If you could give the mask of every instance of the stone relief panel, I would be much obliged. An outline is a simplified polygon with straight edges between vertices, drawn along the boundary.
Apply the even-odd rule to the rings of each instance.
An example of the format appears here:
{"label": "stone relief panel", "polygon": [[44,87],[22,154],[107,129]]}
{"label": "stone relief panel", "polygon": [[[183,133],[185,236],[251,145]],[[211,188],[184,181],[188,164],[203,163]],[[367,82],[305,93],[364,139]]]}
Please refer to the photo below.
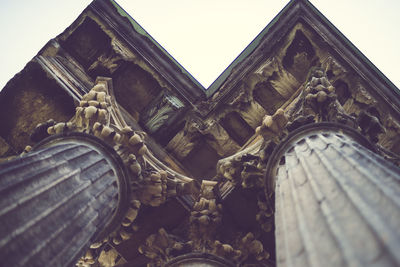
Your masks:
{"label": "stone relief panel", "polygon": [[157,132],[161,127],[166,128],[170,126],[174,121],[174,119],[178,116],[180,111],[185,107],[184,103],[180,99],[175,96],[167,94],[162,94],[148,105],[144,111],[140,121],[144,124],[144,128],[151,134]]}

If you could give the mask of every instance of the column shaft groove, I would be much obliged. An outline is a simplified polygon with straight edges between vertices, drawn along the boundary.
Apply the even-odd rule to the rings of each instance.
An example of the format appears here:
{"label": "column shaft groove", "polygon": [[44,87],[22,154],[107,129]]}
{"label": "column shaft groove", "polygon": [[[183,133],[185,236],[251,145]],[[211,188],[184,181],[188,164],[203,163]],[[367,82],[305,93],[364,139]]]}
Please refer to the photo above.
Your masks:
{"label": "column shaft groove", "polygon": [[305,127],[294,132],[275,150],[267,167],[267,188],[274,188],[276,211],[275,219],[276,229],[277,260],[278,266],[400,266],[400,231],[400,169],[363,146],[368,144],[352,130],[328,122]]}
{"label": "column shaft groove", "polygon": [[0,257],[6,266],[72,266],[80,255],[105,231],[114,224],[118,213],[123,213],[122,207],[127,195],[126,184],[123,179],[125,174],[122,164],[112,150],[103,143],[94,138],[81,134],[72,134],[62,137],[52,137],[50,141],[42,143],[35,151],[29,153],[25,156],[6,163],[0,166],[0,233]]}

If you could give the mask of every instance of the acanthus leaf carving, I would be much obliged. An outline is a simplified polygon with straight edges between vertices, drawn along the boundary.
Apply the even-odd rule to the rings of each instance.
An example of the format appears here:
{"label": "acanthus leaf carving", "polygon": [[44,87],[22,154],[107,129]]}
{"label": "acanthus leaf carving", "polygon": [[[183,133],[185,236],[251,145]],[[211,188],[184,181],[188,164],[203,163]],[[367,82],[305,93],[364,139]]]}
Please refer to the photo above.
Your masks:
{"label": "acanthus leaf carving", "polygon": [[202,135],[202,131],[205,127],[201,119],[195,116],[188,116],[183,130],[178,133],[167,145],[167,150],[172,151],[178,159],[183,159],[191,152],[195,145],[195,141]]}
{"label": "acanthus leaf carving", "polygon": [[166,94],[167,95],[163,95],[154,101],[152,101],[157,103],[150,104],[151,108],[147,111],[145,111],[145,114],[142,119],[144,121],[145,127],[150,133],[153,133],[160,129],[163,125],[167,124],[184,106],[181,100],[174,96]]}
{"label": "acanthus leaf carving", "polygon": [[165,202],[167,197],[167,173],[164,171],[156,172],[158,171],[152,171],[143,174],[144,178],[140,181],[136,192],[139,199],[141,203],[152,206],[158,206]]}
{"label": "acanthus leaf carving", "polygon": [[330,72],[333,77],[335,77],[334,81],[335,80],[339,79],[347,74],[348,72],[340,63],[331,56],[329,56],[322,62],[322,66],[325,72]]}
{"label": "acanthus leaf carving", "polygon": [[[286,128],[290,132],[299,127],[306,124],[326,121],[344,124],[353,128],[361,132],[370,142],[374,144],[377,152],[387,159],[398,164],[400,157],[394,153],[389,151],[380,145],[378,143],[381,135],[385,134],[386,130],[379,118],[379,114],[377,110],[373,105],[367,108],[359,111],[357,115],[353,114],[349,115],[338,101],[335,89],[331,84],[328,79],[325,72],[320,68],[313,68],[310,72],[310,77],[292,110],[287,111],[291,116]],[[356,90],[356,95],[354,99],[358,102],[371,105],[376,102],[360,84]]]}
{"label": "acanthus leaf carving", "polygon": [[205,141],[221,156],[232,154],[240,148],[229,136],[225,129],[215,120],[211,120],[204,122],[198,118],[192,117],[187,121],[183,131],[179,132],[170,142],[167,146],[168,150],[173,152],[177,158],[182,159],[186,157],[195,147],[196,142],[201,139]]}
{"label": "acanthus leaf carving", "polygon": [[270,255],[266,250],[265,252],[263,245],[260,241],[256,239],[253,233],[249,232],[242,238],[241,239],[238,246],[240,249],[241,253],[241,257],[240,262],[245,262],[251,257],[252,257],[259,263],[263,262],[268,259],[269,259]]}

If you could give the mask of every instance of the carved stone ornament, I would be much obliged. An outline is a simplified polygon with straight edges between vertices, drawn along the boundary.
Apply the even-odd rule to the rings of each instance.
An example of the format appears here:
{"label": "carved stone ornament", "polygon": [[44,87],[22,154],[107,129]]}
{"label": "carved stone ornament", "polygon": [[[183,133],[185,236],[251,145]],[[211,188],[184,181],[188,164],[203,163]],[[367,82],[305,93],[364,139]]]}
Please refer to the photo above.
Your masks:
{"label": "carved stone ornament", "polygon": [[335,89],[329,81],[324,70],[316,67],[310,70],[308,79],[305,87],[297,99],[297,103],[294,109],[289,111],[291,123],[288,126],[289,130],[292,130],[301,124],[310,122],[310,118],[313,118],[313,122],[321,122],[325,121],[336,122],[348,125],[352,127],[358,127],[354,117],[347,115],[344,109],[338,100],[335,91]]}
{"label": "carved stone ornament", "polygon": [[[400,109],[400,95],[396,87],[378,70],[307,0],[292,0],[207,90],[201,85],[113,0],[94,0],[64,32],[47,43],[19,74],[7,83],[1,94],[0,164],[0,266],[15,267],[34,266],[123,267],[180,267],[385,266],[400,266],[400,170],[389,162],[400,163]],[[20,156],[13,156],[27,144],[31,132],[32,147],[27,145]]]}
{"label": "carved stone ornament", "polygon": [[286,110],[278,109],[273,116],[267,115],[265,116],[261,125],[256,129],[256,133],[261,135],[264,139],[263,149],[259,153],[262,162],[266,163],[269,156],[267,151],[272,152],[274,144],[278,144],[287,134],[304,125],[312,123],[325,122],[330,122],[343,124],[351,127],[359,131],[373,143],[376,144],[377,151],[385,158],[397,164],[400,162],[400,157],[377,144],[380,134],[384,134],[386,130],[379,119],[374,108],[372,107],[359,111],[358,115],[354,114],[348,114],[338,100],[335,87],[330,83],[324,70],[314,66],[309,72],[309,76],[300,94]]}
{"label": "carved stone ornament", "polygon": [[236,266],[235,264],[227,259],[213,255],[213,254],[193,252],[194,253],[190,253],[179,256],[169,261],[164,265],[167,267],[186,267],[193,266],[214,267],[232,267]]}
{"label": "carved stone ornament", "polygon": [[[335,90],[322,69],[313,67],[300,94],[294,99],[293,104],[279,109],[272,115],[265,115],[261,124],[256,130],[257,138],[237,153],[218,161],[217,166],[217,174],[213,181],[203,180],[199,194],[195,194],[195,181],[171,169],[155,157],[145,144],[146,134],[140,131],[134,131],[125,121],[119,109],[114,96],[111,79],[99,77],[94,86],[80,101],[74,117],[69,122],[57,122],[50,120],[37,126],[31,140],[38,142],[50,135],[74,133],[83,133],[96,136],[114,149],[128,170],[130,195],[127,202],[128,207],[119,226],[111,234],[93,244],[83,257],[78,261],[77,266],[89,266],[102,260],[117,262],[118,254],[114,249],[105,250],[109,243],[118,245],[130,238],[138,228],[135,221],[143,205],[157,207],[165,203],[168,198],[189,194],[198,199],[191,208],[188,220],[184,224],[184,230],[177,235],[169,233],[163,227],[149,237],[139,248],[139,252],[151,260],[148,266],[162,266],[184,255],[195,254],[206,254],[225,259],[239,266],[269,266],[269,253],[264,248],[260,236],[265,233],[272,232],[274,228],[274,194],[265,182],[266,165],[274,149],[287,135],[306,124],[313,124],[328,121],[347,125],[359,131],[375,144],[380,134],[386,131],[372,109],[361,111],[358,116],[348,115],[338,100]],[[226,185],[235,188],[250,190],[256,194],[257,206],[254,219],[258,224],[258,231],[240,232],[229,240],[218,234],[222,226],[224,210],[221,189]],[[193,148],[197,138],[204,138],[215,150],[225,154],[231,154],[239,149],[228,136],[227,132],[215,120],[205,120],[195,117],[187,121],[183,131],[174,137],[167,146],[179,154],[177,158],[185,158]],[[176,110],[183,108],[183,104],[168,96],[160,104],[159,109],[148,110],[144,126],[151,132],[157,131]],[[230,104],[247,103],[246,94],[241,94]],[[376,150],[386,157],[399,158],[376,146]],[[31,148],[27,147],[23,153],[29,153]]]}
{"label": "carved stone ornament", "polygon": [[[266,115],[263,119],[262,124],[256,129],[256,133],[263,137],[263,141],[257,142],[229,157],[219,160],[217,167],[217,176],[219,183],[229,182],[236,186],[244,188],[258,188],[261,190],[267,190],[263,184],[265,180],[266,165],[275,147],[282,142],[287,135],[303,125],[324,122],[332,122],[351,127],[365,136],[370,141],[375,144],[374,149],[387,159],[397,162],[399,157],[385,150],[377,144],[379,134],[385,133],[385,129],[376,115],[373,108],[360,111],[357,116],[356,114],[348,115],[338,100],[335,89],[329,81],[324,70],[317,68],[312,68],[309,74],[309,77],[298,97],[294,100],[292,104],[283,109],[279,109],[272,115]],[[273,204],[274,194],[269,191],[269,193],[260,195],[258,202],[259,211],[256,218],[263,230],[267,232],[273,230],[274,211]],[[237,259],[238,256],[233,249],[231,257]],[[218,254],[216,250],[212,253],[224,256],[223,253]]]}
{"label": "carved stone ornament", "polygon": [[[131,194],[129,202],[129,207],[119,228],[105,239],[99,241],[91,246],[92,249],[100,248],[105,242],[111,241],[115,244],[119,244],[132,236],[137,227],[134,223],[140,209],[141,205],[158,206],[164,203],[168,198],[190,193],[195,189],[194,180],[184,176],[167,167],[148,150],[145,143],[146,133],[134,131],[128,126],[120,112],[114,96],[111,78],[98,77],[94,86],[87,94],[83,95],[74,117],[70,121],[57,123],[52,120],[38,125],[31,138],[38,141],[50,135],[72,132],[80,132],[96,136],[112,146],[121,158],[128,169]],[[79,261],[88,263],[93,261],[87,255]]]}
{"label": "carved stone ornament", "polygon": [[219,202],[217,189],[216,182],[208,181],[203,181],[201,187],[200,195],[197,202],[193,205],[189,220],[190,222],[190,236],[194,243],[193,245],[195,250],[209,249],[213,244],[217,228],[220,224],[222,219],[222,206]]}
{"label": "carved stone ornament", "polygon": [[243,187],[243,188],[262,187],[263,181],[264,169],[262,165],[261,160],[259,156],[259,148],[260,144],[258,142],[256,145],[217,162],[217,176],[220,180],[223,179],[227,179],[235,185],[239,185]]}
{"label": "carved stone ornament", "polygon": [[261,126],[257,127],[256,132],[256,133],[260,135],[266,140],[272,139],[275,142],[277,142],[283,131],[286,125],[288,120],[283,109],[278,109],[272,116],[268,115],[266,115],[263,119]]}
{"label": "carved stone ornament", "polygon": [[171,262],[170,266],[175,266],[171,263],[178,262],[182,258],[192,257],[195,253],[197,257],[200,253],[203,260],[198,262],[206,263],[210,256],[206,255],[216,256],[227,260],[226,265],[215,265],[218,266],[232,266],[228,264],[241,264],[249,261],[254,261],[260,264],[255,266],[268,266],[266,261],[270,256],[268,252],[264,250],[263,244],[250,232],[246,234],[239,234],[238,237],[229,243],[224,242],[218,239],[218,230],[222,226],[222,206],[218,191],[218,183],[214,181],[209,181],[203,180],[199,197],[193,206],[190,215],[188,224],[183,236],[178,237],[167,233],[165,229],[161,229],[156,233],[148,237],[143,245],[139,249],[140,253],[152,260],[150,266],[162,266],[167,262]]}
{"label": "carved stone ornament", "polygon": [[176,97],[172,95],[162,95],[154,101],[155,103],[149,105],[151,108],[145,111],[142,120],[144,121],[145,127],[149,133],[154,133],[162,127],[168,125],[182,108],[184,108],[184,104]]}

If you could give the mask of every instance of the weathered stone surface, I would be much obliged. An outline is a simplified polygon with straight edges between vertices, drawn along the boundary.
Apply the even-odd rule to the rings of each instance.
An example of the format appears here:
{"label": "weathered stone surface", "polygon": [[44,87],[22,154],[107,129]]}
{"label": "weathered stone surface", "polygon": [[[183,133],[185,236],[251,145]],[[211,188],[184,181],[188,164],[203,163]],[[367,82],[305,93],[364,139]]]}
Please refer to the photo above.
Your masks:
{"label": "weathered stone surface", "polygon": [[125,173],[121,167],[122,163],[116,154],[111,153],[111,148],[105,146],[97,140],[83,135],[70,135],[51,139],[40,144],[33,152],[0,165],[0,188],[1,192],[0,205],[0,253],[2,260],[2,264],[9,266],[71,266],[90,244],[102,239],[119,225],[119,221],[123,217],[127,196],[127,185],[124,177]]}
{"label": "weathered stone surface", "polygon": [[[150,260],[136,250],[162,227],[168,235],[176,235],[188,242],[190,210],[198,215],[192,221],[199,225],[197,217],[213,221],[212,201],[204,201],[208,205],[200,206],[198,181],[207,179],[216,184],[213,198],[223,207],[218,216],[223,218],[216,230],[208,228],[215,236],[209,237],[206,229],[198,229],[209,241],[204,249],[209,253],[231,259],[243,265],[258,266],[274,265],[273,196],[263,197],[263,174],[273,149],[288,132],[304,124],[323,121],[336,121],[354,126],[374,143],[377,150],[389,160],[400,164],[400,116],[400,95],[397,89],[307,1],[293,0],[226,70],[207,91],[203,89],[166,51],[112,0],[96,0],[61,34],[47,43],[34,59],[6,87],[0,94],[0,135],[6,142],[1,146],[6,156],[23,151],[37,124],[42,123],[31,139],[36,143],[50,134],[81,131],[98,136],[117,150],[129,170],[135,197],[130,199],[128,211],[120,221],[120,228],[112,234],[107,242],[95,242],[78,263],[85,267],[91,264],[109,266],[125,263],[129,266],[145,266]],[[170,259],[177,254],[168,254],[170,247],[160,246],[153,242],[148,251],[162,251]],[[94,90],[99,81],[106,87]],[[352,200],[342,205],[353,205]],[[55,121],[46,124],[51,117]],[[189,251],[178,251],[183,255]]]}
{"label": "weathered stone surface", "polygon": [[267,176],[270,188],[275,188],[275,218],[278,266],[399,266],[400,258],[397,252],[400,248],[400,238],[398,228],[400,224],[400,200],[397,195],[400,190],[400,169],[385,160],[365,147],[368,143],[352,130],[344,129],[332,124],[316,124],[298,130],[279,146],[270,161]]}
{"label": "weathered stone surface", "polygon": [[0,128],[0,134],[13,149],[18,153],[22,152],[25,146],[31,143],[30,136],[37,124],[44,122],[52,118],[58,120],[65,120],[72,116],[74,108],[73,99],[57,84],[55,80],[47,76],[46,72],[35,62],[30,62],[23,72],[19,74],[10,82],[6,86],[0,93],[0,120],[3,124]]}

